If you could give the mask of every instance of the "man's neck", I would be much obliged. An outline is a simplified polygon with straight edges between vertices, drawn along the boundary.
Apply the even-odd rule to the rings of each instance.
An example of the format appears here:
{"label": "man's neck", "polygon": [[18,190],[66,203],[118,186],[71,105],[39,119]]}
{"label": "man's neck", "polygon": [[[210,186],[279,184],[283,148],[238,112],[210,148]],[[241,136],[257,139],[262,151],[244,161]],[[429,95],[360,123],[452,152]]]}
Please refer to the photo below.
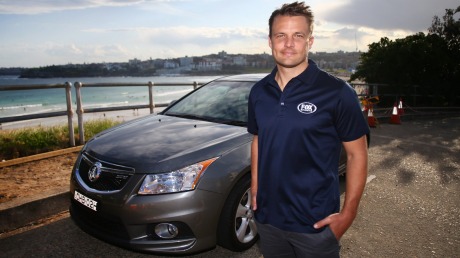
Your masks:
{"label": "man's neck", "polygon": [[292,78],[296,77],[306,70],[308,66],[308,62],[305,62],[307,63],[295,67],[289,68],[278,65],[277,66],[277,72],[275,76],[275,80],[276,80],[281,90],[282,91],[283,91],[285,87]]}

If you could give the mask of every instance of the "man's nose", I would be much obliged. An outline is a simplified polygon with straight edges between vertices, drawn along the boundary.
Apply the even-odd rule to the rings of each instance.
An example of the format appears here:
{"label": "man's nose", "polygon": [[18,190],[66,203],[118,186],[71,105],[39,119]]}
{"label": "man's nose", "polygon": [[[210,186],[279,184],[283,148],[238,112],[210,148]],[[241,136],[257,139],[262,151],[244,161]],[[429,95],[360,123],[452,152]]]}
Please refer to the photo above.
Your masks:
{"label": "man's nose", "polygon": [[285,44],[286,47],[293,47],[294,45],[294,38],[292,37],[286,37]]}

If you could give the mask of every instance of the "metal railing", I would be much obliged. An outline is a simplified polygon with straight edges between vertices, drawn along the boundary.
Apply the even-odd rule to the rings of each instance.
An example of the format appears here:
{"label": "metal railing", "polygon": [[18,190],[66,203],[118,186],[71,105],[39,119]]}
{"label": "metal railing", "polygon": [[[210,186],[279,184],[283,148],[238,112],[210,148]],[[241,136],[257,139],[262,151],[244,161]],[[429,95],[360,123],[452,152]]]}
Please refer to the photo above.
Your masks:
{"label": "metal railing", "polygon": [[[146,83],[89,83],[75,82],[76,104],[76,109],[79,133],[79,144],[84,144],[85,142],[83,120],[83,113],[90,113],[112,111],[127,110],[134,109],[149,108],[151,114],[154,113],[154,107],[166,107],[169,103],[154,103],[153,88],[155,86],[192,86],[194,90],[199,86],[203,85],[203,83],[194,82],[192,83],[155,83],[150,81]],[[84,109],[83,104],[82,93],[81,95],[82,88],[91,87],[128,87],[131,86],[147,86],[149,94],[149,103],[141,105],[129,105],[112,107],[92,108]],[[25,85],[8,85],[0,86],[0,91],[40,90],[61,88],[65,89],[66,99],[66,110],[64,111],[47,112],[34,114],[4,117],[0,117],[0,124],[9,122],[13,122],[34,119],[55,117],[67,115],[69,134],[69,142],[72,147],[75,146],[75,137],[74,132],[72,99],[71,95],[72,83],[66,82],[63,84],[47,84]]]}
{"label": "metal railing", "polygon": [[0,87],[0,91],[12,91],[29,90],[33,90],[52,89],[61,88],[65,89],[66,97],[66,101],[67,107],[66,111],[62,111],[50,112],[34,114],[24,115],[5,117],[0,118],[0,124],[8,122],[22,121],[26,120],[44,118],[55,117],[60,116],[67,115],[68,119],[69,137],[71,146],[75,146],[74,129],[72,120],[73,118],[72,104],[71,93],[72,83],[67,82],[63,84],[48,84],[26,85],[8,85]]}
{"label": "metal railing", "polygon": [[[193,86],[194,89],[204,84],[195,82],[191,83],[154,83],[150,81],[146,83],[89,83],[75,82],[74,85],[76,96],[76,109],[79,133],[79,144],[85,144],[83,121],[83,114],[110,111],[115,111],[137,109],[149,108],[151,114],[154,113],[154,107],[166,107],[169,103],[154,103],[153,90],[153,86]],[[130,105],[110,107],[92,108],[84,109],[81,94],[82,88],[95,87],[125,87],[128,86],[147,86],[149,94],[149,103],[141,105]],[[63,84],[11,85],[6,85],[0,86],[0,91],[40,90],[45,89],[52,89],[61,88],[65,89],[67,107],[65,111],[60,111],[5,117],[0,117],[0,124],[10,122],[23,121],[33,119],[46,118],[62,116],[67,116],[69,132],[70,145],[75,147],[75,140],[73,120],[73,111],[71,93],[72,83],[68,82]],[[360,97],[367,96],[389,96],[391,100],[397,98],[401,94],[380,94],[379,87],[385,88],[389,85],[382,84],[374,84],[358,83],[352,85],[355,89]],[[433,114],[447,113],[448,114],[456,114],[460,113],[459,108],[442,108],[436,107],[432,108],[416,107],[411,108],[413,115],[420,115],[427,116]],[[374,110],[377,115],[385,116],[392,108],[390,100],[390,105],[384,105],[388,108],[380,108],[376,105]],[[414,92],[409,95],[416,103],[415,98],[420,95],[416,94],[416,87],[414,87]]]}

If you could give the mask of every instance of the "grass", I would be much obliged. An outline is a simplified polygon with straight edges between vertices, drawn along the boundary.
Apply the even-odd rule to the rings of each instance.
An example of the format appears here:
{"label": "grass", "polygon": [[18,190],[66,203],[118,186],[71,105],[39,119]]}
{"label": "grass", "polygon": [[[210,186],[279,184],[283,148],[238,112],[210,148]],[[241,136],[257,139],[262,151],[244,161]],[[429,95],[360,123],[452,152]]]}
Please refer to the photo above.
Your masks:
{"label": "grass", "polygon": [[[25,129],[4,130],[0,131],[0,160],[5,160],[17,158],[61,149],[70,147],[69,130],[67,126],[63,125],[62,126],[23,128]],[[85,140],[89,139],[98,133],[121,123],[117,121],[109,119],[102,119],[98,120],[91,120],[84,123]],[[79,143],[78,134],[79,136],[78,126],[75,126],[74,132],[75,136],[75,142]]]}

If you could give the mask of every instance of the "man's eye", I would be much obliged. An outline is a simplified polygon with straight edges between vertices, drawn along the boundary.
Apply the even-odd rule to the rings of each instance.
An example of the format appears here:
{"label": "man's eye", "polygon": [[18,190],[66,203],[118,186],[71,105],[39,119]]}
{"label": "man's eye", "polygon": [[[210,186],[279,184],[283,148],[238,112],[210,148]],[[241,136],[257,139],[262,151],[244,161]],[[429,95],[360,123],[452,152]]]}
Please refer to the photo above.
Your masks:
{"label": "man's eye", "polygon": [[304,38],[304,35],[300,34],[296,34],[295,37],[298,38]]}

